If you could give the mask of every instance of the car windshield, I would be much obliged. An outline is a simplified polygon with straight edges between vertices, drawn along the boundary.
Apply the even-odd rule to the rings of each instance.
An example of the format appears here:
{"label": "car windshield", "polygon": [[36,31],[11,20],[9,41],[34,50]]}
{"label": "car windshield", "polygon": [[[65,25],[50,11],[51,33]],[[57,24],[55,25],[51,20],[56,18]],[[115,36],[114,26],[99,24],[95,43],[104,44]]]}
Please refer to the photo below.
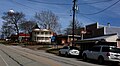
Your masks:
{"label": "car windshield", "polygon": [[71,45],[70,49],[74,49],[78,50],[80,49],[76,47],[72,47]]}
{"label": "car windshield", "polygon": [[120,48],[110,47],[103,47],[102,51],[105,52],[111,52],[120,53]]}
{"label": "car windshield", "polygon": [[120,53],[120,48],[111,48],[110,50],[111,52]]}

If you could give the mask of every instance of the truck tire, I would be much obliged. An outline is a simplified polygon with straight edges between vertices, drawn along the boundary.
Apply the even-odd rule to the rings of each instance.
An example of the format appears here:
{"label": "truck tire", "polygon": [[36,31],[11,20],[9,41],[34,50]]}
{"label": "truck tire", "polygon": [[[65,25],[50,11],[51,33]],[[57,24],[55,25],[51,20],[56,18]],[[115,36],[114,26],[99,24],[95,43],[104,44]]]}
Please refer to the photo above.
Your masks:
{"label": "truck tire", "polygon": [[87,61],[87,55],[85,54],[83,54],[83,60],[86,61]]}
{"label": "truck tire", "polygon": [[98,63],[101,65],[104,64],[104,59],[101,55],[98,59]]}

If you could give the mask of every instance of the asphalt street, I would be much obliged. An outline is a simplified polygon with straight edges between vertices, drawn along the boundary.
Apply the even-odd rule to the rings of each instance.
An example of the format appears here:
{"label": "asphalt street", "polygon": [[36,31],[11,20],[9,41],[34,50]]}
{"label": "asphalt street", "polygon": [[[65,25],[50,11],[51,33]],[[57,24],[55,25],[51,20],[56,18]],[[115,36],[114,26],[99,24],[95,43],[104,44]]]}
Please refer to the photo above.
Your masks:
{"label": "asphalt street", "polygon": [[90,63],[81,61],[75,58],[69,58],[57,56],[53,54],[46,53],[46,52],[42,50],[36,51],[29,49],[18,46],[7,46],[0,44],[0,66],[102,66],[104,65],[99,65],[95,63]]}

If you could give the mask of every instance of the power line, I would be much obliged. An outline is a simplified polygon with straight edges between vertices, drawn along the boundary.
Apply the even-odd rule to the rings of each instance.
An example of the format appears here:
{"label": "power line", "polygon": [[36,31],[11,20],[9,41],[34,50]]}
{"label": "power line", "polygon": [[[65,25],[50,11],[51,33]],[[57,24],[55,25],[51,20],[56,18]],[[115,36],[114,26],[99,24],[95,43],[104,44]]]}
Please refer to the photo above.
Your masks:
{"label": "power line", "polygon": [[[71,4],[59,3],[55,3],[43,2],[32,0],[27,0],[29,1],[39,3],[45,4],[58,5],[73,5]],[[82,14],[87,15],[92,15],[100,13],[104,11],[118,3],[120,0],[119,0],[110,6],[98,12],[89,14],[82,13]],[[92,4],[104,2],[113,1],[111,0],[108,0],[104,1],[100,1],[89,3],[79,3],[78,5],[88,4]],[[20,3],[13,0],[12,0],[13,2],[19,5],[29,8],[33,10],[33,9],[36,10],[37,10],[37,9],[30,7],[26,5]]]}
{"label": "power line", "polygon": [[98,22],[97,21],[84,15],[82,14],[80,15],[94,22]]}
{"label": "power line", "polygon": [[104,1],[99,1],[87,3],[80,3],[77,5],[81,5],[90,4],[95,4],[99,3],[112,1],[113,0],[106,0]]}
{"label": "power line", "polygon": [[73,4],[69,4],[65,3],[67,4],[63,3],[56,3],[44,2],[32,0],[28,0],[28,1],[32,2],[45,4],[56,5],[71,5]]}
{"label": "power line", "polygon": [[111,5],[100,11],[93,13],[88,13],[90,14],[85,13],[81,13],[79,14],[89,15],[93,15],[101,13],[114,6],[115,5],[120,2],[120,0],[117,1]]}
{"label": "power line", "polygon": [[29,8],[32,10],[37,10],[37,9],[30,7],[26,5],[25,5],[13,0],[10,0],[13,2],[19,5]]}
{"label": "power line", "polygon": [[[54,5],[71,5],[73,4],[63,3],[56,3],[50,2],[52,3],[48,2],[45,2],[32,0],[26,0],[32,2],[45,4]],[[107,0],[105,1],[99,1],[88,3],[80,3],[77,5],[81,5],[90,4],[94,4],[99,3],[113,1],[111,0]]]}

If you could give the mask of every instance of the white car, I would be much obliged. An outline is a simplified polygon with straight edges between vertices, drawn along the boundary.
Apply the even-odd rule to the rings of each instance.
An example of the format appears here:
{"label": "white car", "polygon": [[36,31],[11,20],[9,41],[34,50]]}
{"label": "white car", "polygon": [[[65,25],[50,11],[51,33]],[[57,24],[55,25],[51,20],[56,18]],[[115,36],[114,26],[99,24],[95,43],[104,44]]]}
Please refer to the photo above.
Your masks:
{"label": "white car", "polygon": [[59,50],[59,55],[63,55],[67,56],[72,55],[78,56],[80,52],[78,48],[77,47],[69,46],[65,46]]}
{"label": "white car", "polygon": [[83,60],[87,61],[85,60],[89,59],[98,60],[99,64],[103,64],[105,60],[106,61],[111,61],[120,62],[120,48],[117,48],[114,46],[100,45],[96,45],[98,46],[95,46],[92,48],[88,50],[83,51],[82,56],[83,56]]}

